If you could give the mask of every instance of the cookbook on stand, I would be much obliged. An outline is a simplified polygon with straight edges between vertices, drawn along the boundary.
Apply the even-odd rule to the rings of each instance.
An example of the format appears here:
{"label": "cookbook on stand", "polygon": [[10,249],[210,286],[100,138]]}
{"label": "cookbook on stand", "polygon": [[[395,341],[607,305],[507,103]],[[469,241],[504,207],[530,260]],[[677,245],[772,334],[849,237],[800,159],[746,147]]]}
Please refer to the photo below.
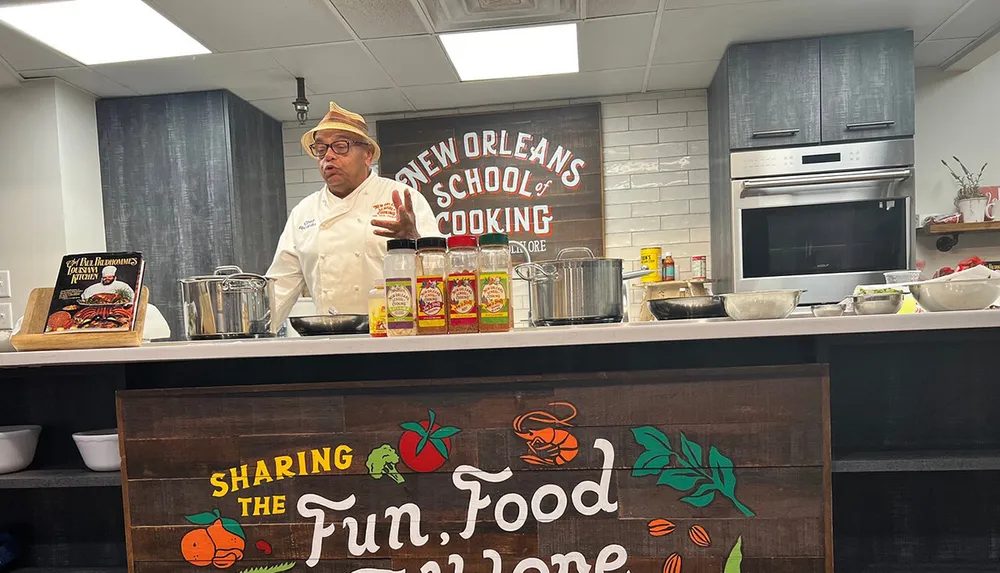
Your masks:
{"label": "cookbook on stand", "polygon": [[49,308],[44,334],[129,331],[134,328],[135,308],[142,285],[144,261],[141,253],[133,252],[69,254],[63,258]]}

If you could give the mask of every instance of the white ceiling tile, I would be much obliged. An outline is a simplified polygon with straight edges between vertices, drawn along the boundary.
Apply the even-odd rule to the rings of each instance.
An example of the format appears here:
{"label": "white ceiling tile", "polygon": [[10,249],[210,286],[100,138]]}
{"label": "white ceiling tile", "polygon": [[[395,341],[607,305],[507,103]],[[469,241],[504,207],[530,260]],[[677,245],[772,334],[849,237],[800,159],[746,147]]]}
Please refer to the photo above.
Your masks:
{"label": "white ceiling tile", "polygon": [[408,0],[332,0],[334,5],[358,36],[364,39],[410,35],[425,34],[429,32],[426,28]]}
{"label": "white ceiling tile", "polygon": [[425,85],[458,82],[458,77],[444,52],[438,39],[429,35],[366,41],[366,44],[376,58],[399,86]]}
{"label": "white ceiling tile", "polygon": [[655,19],[646,15],[632,15],[583,21],[578,27],[579,36],[578,40],[581,71],[593,71],[646,66]]}
{"label": "white ceiling tile", "polygon": [[32,78],[57,77],[73,85],[98,97],[122,97],[138,95],[136,92],[86,67],[77,67],[73,68],[42,70],[24,72],[24,78]]}
{"label": "white ceiling tile", "polygon": [[935,40],[926,40],[918,45],[914,49],[914,58],[916,67],[922,67],[937,66],[964,48],[976,38],[965,38],[963,39]]}
{"label": "white ceiling tile", "polygon": [[53,68],[71,67],[78,65],[75,61],[31,38],[5,26],[0,23],[0,55],[17,71]]}
{"label": "white ceiling tile", "polygon": [[967,0],[836,0],[767,0],[758,2],[666,11],[663,16],[654,58],[655,64],[703,61],[721,58],[726,46],[731,43],[894,28],[924,28],[941,24]]}
{"label": "white ceiling tile", "polygon": [[[226,88],[232,86],[247,89],[268,90],[267,83],[275,79],[275,72],[280,71],[273,59],[263,52],[244,52],[196,56],[92,66],[94,70],[110,79],[143,95]],[[294,79],[289,78],[286,90],[294,97],[295,91]]]}
{"label": "white ceiling tile", "polygon": [[[343,93],[309,95],[310,107],[310,118],[309,123],[315,124],[326,112],[329,108],[329,102],[333,101],[346,109],[362,115],[388,113],[411,109],[398,89],[393,88]],[[251,103],[275,119],[286,121],[294,120],[296,116],[295,110],[291,104],[292,98],[253,100]]]}
{"label": "white ceiling tile", "polygon": [[296,77],[304,77],[307,85],[314,93],[338,93],[350,91],[392,87],[392,83],[389,77],[369,55],[357,44],[353,42],[316,46],[308,46],[270,50],[269,54],[281,65]]}
{"label": "white ceiling tile", "polygon": [[632,14],[648,12],[655,12],[658,7],[658,0],[589,0],[587,3],[586,14],[587,18],[592,18],[615,15]]}
{"label": "white ceiling tile", "polygon": [[152,4],[183,29],[214,51],[227,52],[349,40],[350,36],[325,0],[152,0]]}
{"label": "white ceiling tile", "polygon": [[987,32],[1000,22],[1000,0],[976,0],[954,15],[952,19],[934,31],[927,39],[932,40],[943,40],[965,38],[976,38]]}
{"label": "white ceiling tile", "polygon": [[646,90],[668,90],[705,88],[709,85],[720,62],[714,61],[682,63],[652,66]]}
{"label": "white ceiling tile", "polygon": [[417,109],[430,109],[523,102],[574,97],[574,98],[636,92],[640,90],[644,72],[643,68],[625,69],[539,77],[469,82],[459,84],[409,87],[402,89]]}

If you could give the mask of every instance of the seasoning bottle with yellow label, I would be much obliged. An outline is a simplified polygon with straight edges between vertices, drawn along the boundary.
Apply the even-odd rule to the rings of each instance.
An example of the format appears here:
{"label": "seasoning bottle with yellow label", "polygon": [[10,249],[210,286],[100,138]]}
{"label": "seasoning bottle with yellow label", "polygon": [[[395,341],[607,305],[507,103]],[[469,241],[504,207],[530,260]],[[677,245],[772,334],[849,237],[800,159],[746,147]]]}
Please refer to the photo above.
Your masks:
{"label": "seasoning bottle with yellow label", "polygon": [[369,318],[369,332],[372,337],[387,337],[386,326],[386,302],[384,281],[380,279],[375,281],[373,286],[369,292],[368,302]]}
{"label": "seasoning bottle with yellow label", "polygon": [[480,332],[505,332],[511,329],[510,311],[510,272],[511,260],[508,235],[500,233],[490,233],[479,236],[480,255],[479,260],[479,291],[480,315],[479,328]]}
{"label": "seasoning bottle with yellow label", "polygon": [[417,271],[416,284],[417,330],[418,335],[435,334],[444,334],[448,332],[447,322],[446,287],[445,279],[447,263],[447,242],[443,237],[424,237],[417,240]]}
{"label": "seasoning bottle with yellow label", "polygon": [[476,236],[468,235],[453,235],[447,239],[448,249],[448,301],[449,305],[448,318],[449,333],[474,333],[479,331],[478,253],[478,242]]}

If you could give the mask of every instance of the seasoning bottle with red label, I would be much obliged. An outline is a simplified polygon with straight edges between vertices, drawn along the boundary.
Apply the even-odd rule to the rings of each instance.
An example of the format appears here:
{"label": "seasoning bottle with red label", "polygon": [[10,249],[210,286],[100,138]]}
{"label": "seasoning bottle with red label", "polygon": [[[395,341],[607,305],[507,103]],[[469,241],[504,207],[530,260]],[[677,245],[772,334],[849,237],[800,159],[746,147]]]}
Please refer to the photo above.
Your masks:
{"label": "seasoning bottle with red label", "polygon": [[478,260],[478,244],[476,236],[468,235],[453,235],[447,239],[448,253],[447,281],[448,301],[448,333],[474,333],[479,331]]}
{"label": "seasoning bottle with red label", "polygon": [[435,334],[443,334],[448,333],[446,295],[447,243],[443,237],[425,237],[417,240],[417,272],[416,283],[417,329],[418,335]]}

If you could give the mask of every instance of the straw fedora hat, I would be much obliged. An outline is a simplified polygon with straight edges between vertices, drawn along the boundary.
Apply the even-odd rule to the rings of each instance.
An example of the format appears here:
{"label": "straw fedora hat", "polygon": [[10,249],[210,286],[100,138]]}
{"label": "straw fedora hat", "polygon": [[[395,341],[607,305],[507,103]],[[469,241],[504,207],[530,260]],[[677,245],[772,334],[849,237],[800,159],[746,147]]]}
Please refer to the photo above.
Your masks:
{"label": "straw fedora hat", "polygon": [[315,159],[319,159],[309,147],[315,142],[315,134],[320,131],[327,130],[337,130],[349,132],[359,136],[373,147],[373,161],[377,161],[381,153],[380,147],[369,134],[367,123],[361,115],[349,111],[330,101],[330,110],[317,126],[306,132],[301,139],[301,144],[308,155]]}

